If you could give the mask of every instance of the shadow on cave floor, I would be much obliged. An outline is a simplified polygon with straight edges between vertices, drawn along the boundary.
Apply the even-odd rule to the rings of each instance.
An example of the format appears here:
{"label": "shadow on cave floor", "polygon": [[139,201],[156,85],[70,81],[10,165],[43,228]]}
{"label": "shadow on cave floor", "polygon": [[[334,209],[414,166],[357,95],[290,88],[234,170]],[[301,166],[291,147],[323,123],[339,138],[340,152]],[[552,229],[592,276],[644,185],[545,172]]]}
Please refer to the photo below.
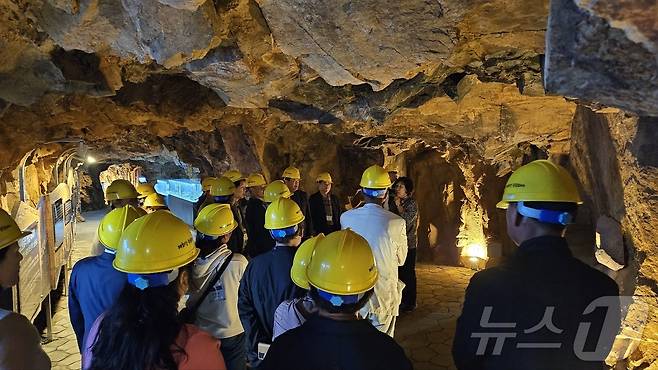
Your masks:
{"label": "shadow on cave floor", "polygon": [[411,313],[403,314],[398,318],[395,334],[395,338],[404,349],[407,355],[411,359],[416,370],[449,370],[456,369],[452,360],[451,350],[457,319],[461,313],[466,288],[470,279],[475,271],[462,267],[440,266],[420,263],[417,267],[418,293],[418,308]]}

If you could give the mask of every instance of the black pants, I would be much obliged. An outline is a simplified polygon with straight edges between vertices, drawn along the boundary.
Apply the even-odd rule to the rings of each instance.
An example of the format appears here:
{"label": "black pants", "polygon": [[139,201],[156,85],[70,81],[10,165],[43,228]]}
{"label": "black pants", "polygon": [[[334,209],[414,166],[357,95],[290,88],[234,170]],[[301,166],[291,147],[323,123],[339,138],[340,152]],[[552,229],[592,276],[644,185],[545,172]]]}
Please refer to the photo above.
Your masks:
{"label": "black pants", "polygon": [[401,306],[405,307],[415,306],[416,304],[417,286],[415,266],[416,266],[416,248],[408,249],[408,253],[404,264],[400,266],[398,271],[400,280],[406,285],[402,292],[402,299]]}

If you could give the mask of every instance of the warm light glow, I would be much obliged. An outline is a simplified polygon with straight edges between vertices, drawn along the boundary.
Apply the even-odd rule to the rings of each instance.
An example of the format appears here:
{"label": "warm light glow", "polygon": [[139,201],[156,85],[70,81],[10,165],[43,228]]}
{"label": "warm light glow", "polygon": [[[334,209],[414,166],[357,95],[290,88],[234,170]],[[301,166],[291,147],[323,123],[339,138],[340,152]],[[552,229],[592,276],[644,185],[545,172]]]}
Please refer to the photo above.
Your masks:
{"label": "warm light glow", "polygon": [[488,256],[487,249],[485,245],[480,243],[471,243],[462,248],[461,255],[467,257],[469,257],[472,261],[477,258],[485,260],[488,260]]}
{"label": "warm light glow", "polygon": [[89,155],[86,157],[86,161],[89,165],[90,164],[96,163],[96,160],[93,156]]}

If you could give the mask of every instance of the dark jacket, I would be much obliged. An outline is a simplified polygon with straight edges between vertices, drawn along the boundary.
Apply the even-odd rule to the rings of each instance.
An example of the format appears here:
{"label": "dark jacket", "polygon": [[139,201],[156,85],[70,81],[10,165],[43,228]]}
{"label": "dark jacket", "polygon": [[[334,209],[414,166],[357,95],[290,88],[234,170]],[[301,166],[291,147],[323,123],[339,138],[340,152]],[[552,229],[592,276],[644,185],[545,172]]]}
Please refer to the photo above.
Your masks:
{"label": "dark jacket", "polygon": [[296,248],[281,246],[276,246],[269,252],[262,254],[251,260],[246,269],[240,283],[238,299],[238,309],[241,321],[245,332],[248,351],[247,358],[253,366],[258,364],[257,353],[257,346],[259,342],[266,343],[271,343],[273,334],[274,314],[279,304],[286,300],[300,297],[304,295],[304,291],[293,283],[290,277],[290,272]]}
{"label": "dark jacket", "polygon": [[288,331],[277,338],[270,348],[261,368],[268,370],[407,370],[412,369],[412,365],[406,356],[403,349],[389,336],[379,331],[367,320],[337,321],[317,316],[313,316],[301,326]]}
{"label": "dark jacket", "polygon": [[333,225],[328,225],[326,217],[326,212],[322,195],[319,191],[309,197],[309,206],[315,234],[323,233],[327,235],[332,232],[340,230],[340,222],[341,208],[337,197],[333,194],[329,193],[332,212]]}
{"label": "dark jacket", "polygon": [[245,251],[247,256],[253,258],[272,249],[274,247],[275,243],[268,230],[264,228],[265,214],[267,204],[260,199],[256,198],[250,198],[247,203],[244,225],[247,231],[248,237],[247,245]]}
{"label": "dark jacket", "polygon": [[84,340],[95,320],[114,304],[127,282],[126,274],[115,270],[112,265],[115,255],[105,252],[98,256],[84,258],[76,263],[71,273],[69,289],[68,304],[70,318],[76,337],[80,351],[84,344]]}
{"label": "dark jacket", "polygon": [[238,226],[233,232],[227,244],[229,248],[232,252],[241,254],[244,252],[245,240],[245,233],[243,216],[243,212],[241,207],[237,204],[230,204],[230,205],[234,218],[238,224]]}
{"label": "dark jacket", "polygon": [[201,209],[207,205],[209,200],[213,198],[210,197],[204,192],[197,200],[193,205],[193,219],[196,219],[196,217]]}
{"label": "dark jacket", "polygon": [[304,239],[307,239],[316,234],[315,232],[310,210],[308,197],[307,193],[301,190],[296,190],[290,198],[296,202],[300,208],[305,217],[305,224]]}
{"label": "dark jacket", "polygon": [[[458,369],[463,370],[489,369],[520,370],[553,370],[557,369],[604,370],[603,360],[609,351],[620,326],[620,311],[617,284],[611,278],[571,256],[565,238],[545,236],[529,240],[521,244],[513,257],[503,264],[477,273],[473,276],[467,289],[462,315],[458,320],[453,347],[453,356]],[[600,339],[604,355],[597,362],[587,362],[578,358],[574,344],[580,323],[592,322],[587,341]],[[596,299],[604,296],[613,296],[609,311],[602,308],[584,316],[585,308]],[[492,336],[497,333],[500,339],[490,338],[484,355],[476,355],[482,334]],[[481,322],[502,324],[509,323],[509,328],[481,327]],[[527,348],[534,344],[559,345],[561,348]],[[503,346],[499,356],[492,353],[496,339]],[[487,306],[492,307],[488,321],[484,311]],[[552,324],[540,325],[548,315]],[[604,319],[612,330],[602,330]],[[590,352],[594,350],[593,346],[584,348]],[[610,316],[605,319],[606,311]]]}

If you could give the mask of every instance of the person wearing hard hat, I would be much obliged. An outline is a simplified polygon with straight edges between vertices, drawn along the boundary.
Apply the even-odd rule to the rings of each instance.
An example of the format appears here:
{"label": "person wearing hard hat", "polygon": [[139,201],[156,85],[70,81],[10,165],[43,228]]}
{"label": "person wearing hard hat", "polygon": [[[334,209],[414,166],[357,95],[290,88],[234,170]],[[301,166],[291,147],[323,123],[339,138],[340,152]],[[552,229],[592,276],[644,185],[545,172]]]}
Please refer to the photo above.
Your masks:
{"label": "person wearing hard hat", "polygon": [[249,199],[254,198],[263,200],[262,199],[264,195],[264,191],[267,184],[265,177],[259,173],[253,173],[247,178],[246,182],[246,186],[248,191]]}
{"label": "person wearing hard hat", "polygon": [[[318,242],[306,269],[307,280],[310,286],[310,294],[317,307],[318,313],[312,316],[302,325],[279,336],[270,347],[262,367],[266,370],[283,370],[287,369],[306,370],[339,369],[344,370],[411,370],[412,365],[401,347],[390,337],[374,328],[368,321],[359,318],[358,312],[368,301],[378,278],[378,271],[372,251],[367,241],[356,233],[348,229],[331,233]],[[294,365],[290,364],[294,358]]]}
{"label": "person wearing hard hat", "polygon": [[299,207],[295,202],[288,198],[278,197],[266,209],[265,226],[271,233],[276,243],[274,248],[268,252],[260,255],[251,260],[240,283],[238,303],[238,308],[241,321],[245,330],[247,345],[247,358],[252,368],[258,368],[266,349],[272,341],[274,316],[275,310],[283,301],[303,296],[304,292],[293,283],[290,277],[290,271],[297,248],[301,243],[304,232],[304,216]]}
{"label": "person wearing hard hat", "polygon": [[333,183],[331,175],[326,172],[317,175],[316,182],[318,186],[318,191],[310,196],[309,201],[310,212],[315,232],[327,234],[340,230],[340,221],[341,209],[338,197],[331,193]]}
{"label": "person wearing hard hat", "polygon": [[237,306],[239,284],[248,263],[246,258],[241,254],[231,252],[227,245],[232,232],[237,229],[238,225],[233,216],[230,206],[225,204],[212,204],[202,209],[194,222],[194,226],[197,232],[196,237],[196,245],[200,250],[200,254],[193,267],[193,285],[199,288],[197,293],[191,296],[186,307],[196,307],[195,324],[216,338],[221,339],[221,351],[228,370],[245,370],[245,341],[244,330],[240,321]]}
{"label": "person wearing hard hat", "polygon": [[140,195],[132,184],[128,180],[120,179],[116,179],[108,186],[105,192],[105,201],[109,203],[112,209],[120,208],[126,205],[131,205],[135,207],[140,207],[138,199]]}
{"label": "person wearing hard hat", "polygon": [[288,187],[292,194],[290,198],[298,204],[306,219],[305,222],[305,239],[315,235],[312,219],[310,212],[308,194],[300,188],[301,175],[299,170],[295,167],[287,167],[282,174],[282,178],[286,185]]}
{"label": "person wearing hard hat", "polygon": [[[38,331],[25,316],[0,308],[0,368],[8,370],[21,370],[25,369],[46,370],[51,369],[51,363],[48,356],[41,347],[41,338]],[[29,236],[30,232],[21,231],[13,218],[4,210],[0,208],[0,290],[9,289],[18,284],[20,265],[23,256],[20,252],[18,241],[23,238]]]}
{"label": "person wearing hard hat", "polygon": [[163,196],[157,193],[152,193],[147,196],[144,201],[143,206],[147,213],[152,213],[158,210],[169,210],[169,209]]}
{"label": "person wearing hard hat", "polygon": [[238,206],[240,210],[242,215],[244,215],[247,203],[247,177],[244,177],[240,171],[236,170],[228,170],[223,176],[227,177],[233,181],[236,188],[233,199],[233,203]]}
{"label": "person wearing hard hat", "polygon": [[245,249],[245,253],[251,258],[268,250],[274,246],[274,241],[271,237],[268,231],[264,228],[265,212],[267,205],[264,200],[266,185],[265,178],[260,174],[251,174],[247,180],[247,185],[250,195],[245,212],[244,223],[247,232],[248,238]]}
{"label": "person wearing hard hat", "polygon": [[188,226],[168,211],[156,211],[132,222],[123,232],[119,241],[113,265],[116,270],[127,274],[127,283],[114,305],[95,321],[86,339],[82,360],[82,369],[146,369],[163,368],[185,370],[208,369],[225,370],[226,366],[219,348],[219,341],[196,326],[182,323],[178,316],[179,301],[188,290],[190,279],[190,266],[199,254]]}
{"label": "person wearing hard hat", "polygon": [[398,278],[398,267],[403,265],[406,259],[408,251],[405,220],[382,207],[391,184],[387,171],[380,166],[374,165],[364,170],[360,184],[365,203],[362,207],[350,210],[342,214],[340,222],[343,228],[350,228],[355,232],[365,238],[372,249],[376,260],[380,276],[374,290],[373,296],[361,310],[362,316],[370,320],[375,327],[393,338],[396,318],[399,314],[399,308],[401,301],[401,292],[405,285]]}
{"label": "person wearing hard hat", "polygon": [[155,189],[153,185],[149,183],[140,183],[136,188],[136,190],[139,194],[138,199],[140,203],[141,207],[146,198],[151,194],[156,193]]}
{"label": "person wearing hard hat", "polygon": [[[219,178],[217,183],[212,185],[210,190],[210,194],[212,198],[212,203],[225,204],[230,206],[235,219],[238,224],[238,231],[231,233],[231,237],[228,243],[229,249],[236,253],[243,253],[245,244],[246,234],[243,224],[242,211],[238,201],[244,197],[244,184],[241,184],[241,187],[236,187],[234,183],[244,183],[244,180],[239,179],[235,182],[227,177],[223,176]],[[205,204],[201,209],[206,206]]]}
{"label": "person wearing hard hat", "polygon": [[86,336],[95,320],[106,310],[114,304],[126,284],[126,275],[114,269],[112,265],[121,235],[124,229],[141,215],[134,206],[128,205],[113,210],[103,217],[98,227],[97,236],[104,249],[102,254],[82,259],[75,264],[70,275],[68,303],[70,321],[76,337],[79,349],[82,350],[84,345]]}
{"label": "person wearing hard hat", "polygon": [[306,274],[306,269],[317,244],[320,240],[324,239],[325,235],[321,233],[314,237],[308,239],[300,245],[294,257],[290,273],[293,283],[307,292],[304,297],[283,301],[277,308],[274,315],[273,336],[273,341],[279,336],[287,331],[300,326],[318,311],[313,300],[308,293],[310,288]]}
{"label": "person wearing hard hat", "polygon": [[[568,225],[574,223],[578,206],[582,202],[575,182],[567,170],[547,160],[536,160],[517,169],[508,180],[501,200],[496,206],[506,210],[507,231],[510,238],[518,247],[514,255],[500,265],[476,273],[471,279],[467,289],[462,313],[458,320],[452,351],[457,368],[461,370],[473,369],[540,370],[558,369],[601,370],[607,368],[604,363],[621,325],[618,287],[614,280],[573,256],[564,235]],[[497,338],[495,348],[482,341],[487,338]],[[594,338],[593,346],[584,344]],[[500,334],[509,339],[500,341]]]}
{"label": "person wearing hard hat", "polygon": [[202,193],[197,200],[193,205],[193,216],[196,217],[202,206],[213,203],[209,201],[210,195],[210,190],[213,184],[217,184],[218,178],[214,177],[204,177],[201,182]]}
{"label": "person wearing hard hat", "polygon": [[275,180],[268,185],[264,191],[262,208],[256,207],[250,207],[247,213],[247,223],[252,230],[253,238],[251,236],[248,242],[247,255],[252,258],[269,251],[274,247],[275,241],[269,230],[265,228],[265,222],[266,210],[269,205],[277,199],[281,197],[288,198],[292,195],[288,188],[282,180]]}

